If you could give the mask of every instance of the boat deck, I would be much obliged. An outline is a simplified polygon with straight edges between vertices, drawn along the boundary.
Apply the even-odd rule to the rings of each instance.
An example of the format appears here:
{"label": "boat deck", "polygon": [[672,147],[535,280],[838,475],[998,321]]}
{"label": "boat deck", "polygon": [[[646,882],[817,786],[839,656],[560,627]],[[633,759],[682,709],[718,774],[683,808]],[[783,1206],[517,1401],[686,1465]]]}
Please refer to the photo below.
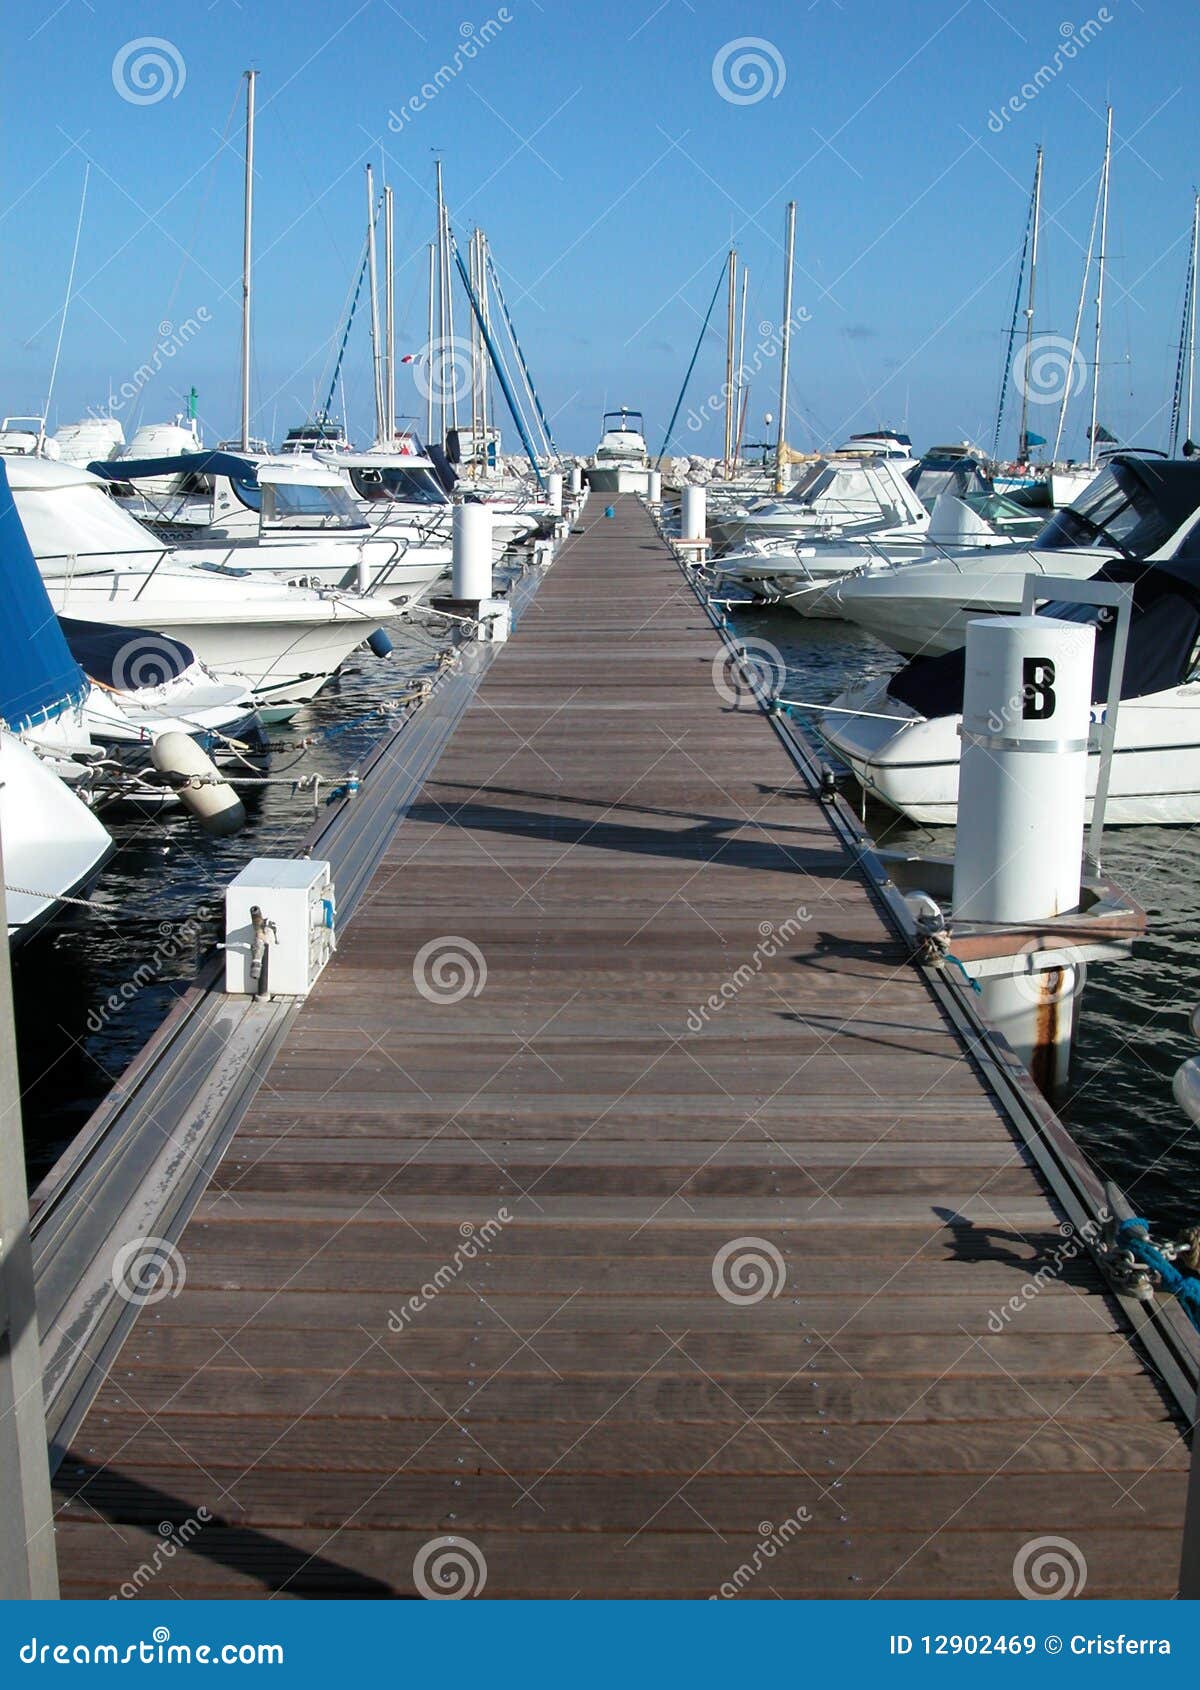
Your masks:
{"label": "boat deck", "polygon": [[473,1588],[488,1596],[1013,1596],[1041,1565],[1039,1539],[1067,1539],[1095,1597],[1174,1593],[1188,1454],[1166,1396],[1070,1232],[980,1065],[887,924],[875,894],[758,707],[721,696],[721,640],[640,503],[593,499],[389,846],[332,963],[301,1011],[179,1243],[186,1281],[143,1309],[58,1472],[58,1543],[65,1596],[420,1596]]}

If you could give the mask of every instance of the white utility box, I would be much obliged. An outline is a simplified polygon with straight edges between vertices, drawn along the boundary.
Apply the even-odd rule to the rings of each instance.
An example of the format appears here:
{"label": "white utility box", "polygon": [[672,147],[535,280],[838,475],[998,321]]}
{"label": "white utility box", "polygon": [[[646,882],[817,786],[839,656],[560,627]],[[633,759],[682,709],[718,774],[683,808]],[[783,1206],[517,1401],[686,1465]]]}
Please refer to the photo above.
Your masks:
{"label": "white utility box", "polygon": [[[320,859],[253,859],[226,888],[226,991],[240,995],[307,995],[335,948],[335,902],[329,862]],[[257,947],[254,908],[260,912]]]}
{"label": "white utility box", "polygon": [[507,599],[486,598],[479,601],[479,609],[480,639],[494,643],[502,643],[508,640],[511,630],[511,605]]}

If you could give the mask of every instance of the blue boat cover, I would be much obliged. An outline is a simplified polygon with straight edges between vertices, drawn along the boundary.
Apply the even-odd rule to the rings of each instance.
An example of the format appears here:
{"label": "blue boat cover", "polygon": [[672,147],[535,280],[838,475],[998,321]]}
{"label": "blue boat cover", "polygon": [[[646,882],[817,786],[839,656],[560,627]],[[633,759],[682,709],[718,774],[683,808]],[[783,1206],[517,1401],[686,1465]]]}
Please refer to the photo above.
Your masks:
{"label": "blue boat cover", "polygon": [[131,481],[153,477],[193,474],[220,475],[250,486],[258,485],[253,461],[231,453],[214,450],[148,459],[117,459],[94,461],[87,466],[90,472],[110,481]]}
{"label": "blue boat cover", "polygon": [[53,610],[13,499],[5,466],[0,459],[0,566],[3,572],[4,603],[0,626],[0,717],[15,732],[53,717],[83,701],[90,690],[87,678],[71,654]]}

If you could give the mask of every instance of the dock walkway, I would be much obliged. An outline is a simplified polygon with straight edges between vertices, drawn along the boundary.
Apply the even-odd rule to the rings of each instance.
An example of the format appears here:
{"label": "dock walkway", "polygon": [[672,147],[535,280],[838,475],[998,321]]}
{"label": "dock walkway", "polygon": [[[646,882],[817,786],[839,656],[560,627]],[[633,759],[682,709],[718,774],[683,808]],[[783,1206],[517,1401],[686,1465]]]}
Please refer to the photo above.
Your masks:
{"label": "dock walkway", "polygon": [[1188,1455],[1165,1395],[1069,1232],[979,1066],[884,919],[877,898],[757,706],[725,697],[721,641],[641,504],[593,499],[390,845],[333,962],[301,1011],[179,1243],[186,1282],[144,1308],[58,1472],[58,1543],[65,1596],[417,1596],[475,1589],[488,1596],[1011,1596],[1045,1572],[1043,1538],[1066,1539],[1092,1596],[1173,1594]]}

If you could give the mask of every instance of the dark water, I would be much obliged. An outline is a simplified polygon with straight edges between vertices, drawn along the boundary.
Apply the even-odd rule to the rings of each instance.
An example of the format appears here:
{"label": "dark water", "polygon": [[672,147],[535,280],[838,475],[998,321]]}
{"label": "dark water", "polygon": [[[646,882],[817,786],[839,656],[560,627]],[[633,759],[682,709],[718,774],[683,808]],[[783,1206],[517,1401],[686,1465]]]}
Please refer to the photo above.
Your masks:
{"label": "dark water", "polygon": [[[1082,999],[1076,1006],[1076,1036],[1069,1082],[1054,1104],[1099,1172],[1122,1185],[1133,1205],[1163,1229],[1200,1220],[1200,1135],[1175,1104],[1171,1087],[1176,1067],[1200,1048],[1189,1028],[1190,1013],[1200,1002],[1200,829],[1181,827],[1114,828],[1105,834],[1104,872],[1148,911],[1150,929],[1128,962],[1091,963]],[[851,679],[892,672],[900,660],[866,633],[847,624],[804,620],[786,609],[740,611],[734,620],[743,637],[769,640],[786,662],[788,697],[827,703]],[[872,801],[866,812],[866,827],[880,844],[929,847],[943,853],[953,852],[954,830],[916,826]],[[861,789],[847,773],[843,785],[861,814]]]}
{"label": "dark water", "polygon": [[[217,939],[224,885],[251,856],[292,852],[315,818],[311,797],[274,785],[250,802],[248,828],[230,841],[209,841],[180,815],[148,820],[117,814],[105,817],[120,849],[100,880],[89,910],[69,910],[17,956],[17,1018],[30,1172],[35,1179],[57,1158],[193,976],[198,958]],[[1105,851],[1105,869],[1151,913],[1150,931],[1131,962],[1092,965],[1081,1004],[1072,1077],[1058,1108],[1099,1169],[1119,1181],[1139,1208],[1163,1228],[1200,1218],[1200,1137],[1175,1106],[1170,1085],[1177,1064],[1195,1052],[1188,1019],[1200,996],[1200,836],[1195,829],[1142,828],[1111,831]],[[357,762],[387,728],[377,717],[341,730],[381,700],[395,696],[408,676],[433,671],[438,647],[432,636],[415,631],[400,638],[389,662],[359,652],[312,705],[272,737],[291,743],[322,728],[340,730],[310,750],[275,753],[271,774],[318,770],[334,780]],[[804,621],[787,610],[754,611],[736,617],[742,635],[770,640],[788,664],[788,696],[827,702],[851,678],[894,668],[894,656],[867,636],[843,624]],[[866,822],[879,843],[952,847],[953,833],[914,827],[873,805]]]}

